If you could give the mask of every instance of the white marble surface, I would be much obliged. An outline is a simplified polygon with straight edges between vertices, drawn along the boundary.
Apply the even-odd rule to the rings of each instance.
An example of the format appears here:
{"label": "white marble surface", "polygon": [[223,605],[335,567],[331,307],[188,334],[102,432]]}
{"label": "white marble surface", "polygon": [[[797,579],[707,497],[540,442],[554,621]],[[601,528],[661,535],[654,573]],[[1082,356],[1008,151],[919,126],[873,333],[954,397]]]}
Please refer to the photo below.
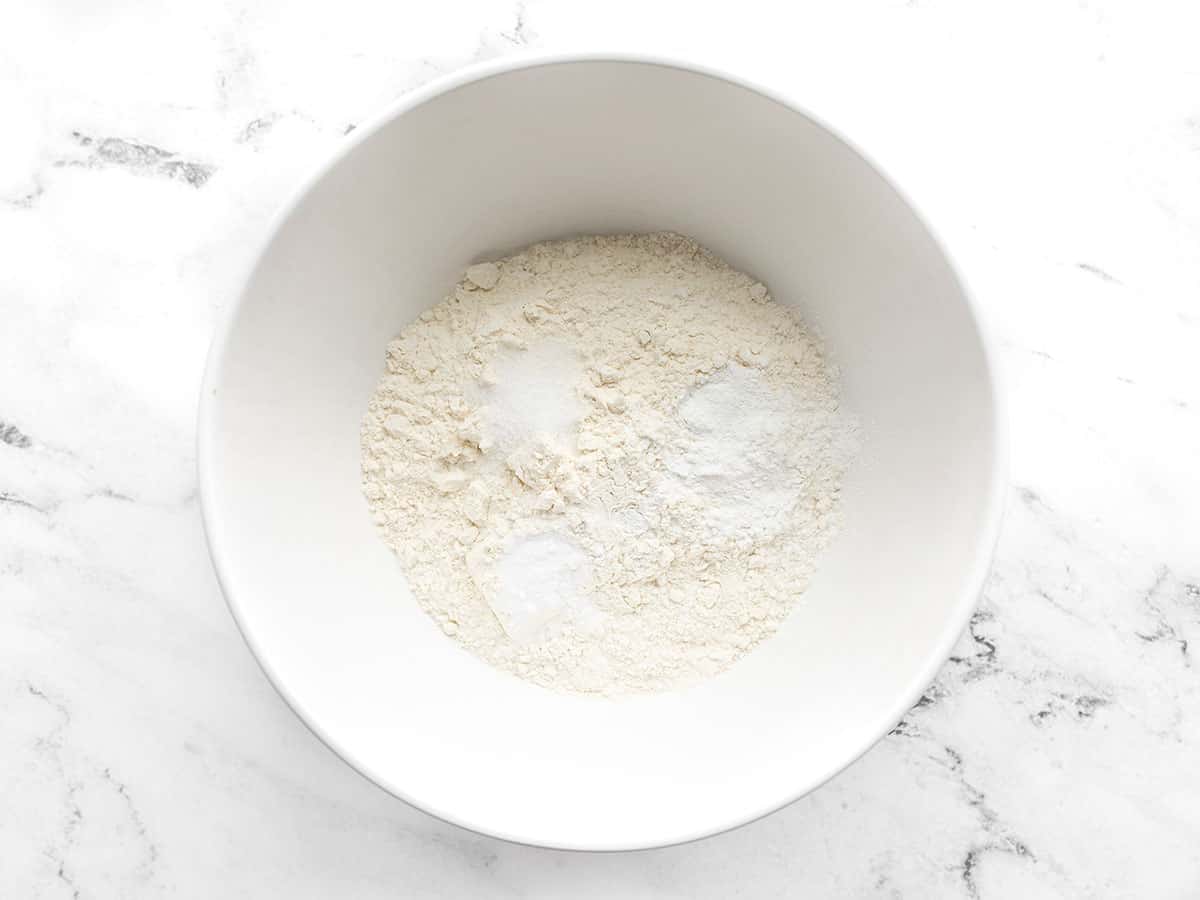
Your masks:
{"label": "white marble surface", "polygon": [[[580,2],[433,4],[243,2],[18,2],[6,5],[0,36],[0,897],[312,897],[1195,897],[1200,895],[1200,71],[1194,4],[1127,0],[999,3],[926,0],[837,4]],[[366,784],[309,735],[268,686],[236,632],[213,579],[197,518],[193,446],[195,398],[209,335],[270,212],[352,125],[417,84],[473,60],[522,49],[634,48],[680,54],[729,68],[790,92],[864,144],[926,208],[962,259],[996,332],[1011,393],[1014,488],[993,574],[972,627],[920,706],[883,743],[817,793],[754,825],[691,846],[629,855],[577,855],[506,845],[437,822]]]}

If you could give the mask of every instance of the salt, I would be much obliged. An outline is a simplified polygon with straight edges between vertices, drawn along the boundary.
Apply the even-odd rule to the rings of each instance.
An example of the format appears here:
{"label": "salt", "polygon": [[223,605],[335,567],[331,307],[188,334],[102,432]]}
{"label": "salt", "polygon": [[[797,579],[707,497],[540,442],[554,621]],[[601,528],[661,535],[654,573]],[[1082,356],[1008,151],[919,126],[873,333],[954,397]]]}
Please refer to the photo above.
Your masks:
{"label": "salt", "polygon": [[554,341],[543,341],[528,349],[504,348],[491,363],[490,385],[477,389],[475,399],[482,404],[481,414],[489,436],[503,453],[514,450],[540,436],[557,437],[572,445],[585,409],[574,387],[583,376],[578,354],[568,345]]}
{"label": "salt", "polygon": [[552,637],[570,623],[587,630],[599,623],[601,615],[583,593],[589,573],[588,557],[571,541],[555,533],[543,533],[517,539],[509,546],[496,566],[497,586],[487,600],[508,636],[516,642],[523,644]]}

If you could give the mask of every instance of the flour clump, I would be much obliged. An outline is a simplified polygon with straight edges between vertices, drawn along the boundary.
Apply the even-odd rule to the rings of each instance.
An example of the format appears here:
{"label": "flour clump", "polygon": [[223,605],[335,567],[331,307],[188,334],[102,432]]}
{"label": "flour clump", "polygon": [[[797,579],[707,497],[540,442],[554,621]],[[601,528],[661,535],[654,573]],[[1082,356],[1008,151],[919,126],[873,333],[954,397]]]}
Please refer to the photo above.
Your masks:
{"label": "flour clump", "polygon": [[363,488],[382,536],[399,557],[417,600],[444,631],[492,664],[546,687],[586,693],[640,693],[680,687],[723,670],[777,629],[805,589],[820,553],[838,530],[842,478],[857,450],[857,423],[841,409],[836,372],[819,341],[792,309],[774,302],[765,286],[681,235],[660,233],[582,238],[537,244],[503,260],[474,264],[451,294],[402,331],[387,347],[386,366],[362,424]]}

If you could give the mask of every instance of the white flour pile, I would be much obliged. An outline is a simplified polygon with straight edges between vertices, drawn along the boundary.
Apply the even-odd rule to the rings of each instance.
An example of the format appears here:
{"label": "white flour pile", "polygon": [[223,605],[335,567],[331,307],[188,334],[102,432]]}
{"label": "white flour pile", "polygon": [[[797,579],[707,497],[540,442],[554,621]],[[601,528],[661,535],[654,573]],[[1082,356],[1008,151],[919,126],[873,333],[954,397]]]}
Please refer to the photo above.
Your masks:
{"label": "white flour pile", "polygon": [[471,266],[453,294],[421,315],[387,347],[387,370],[370,402],[362,427],[363,487],[383,537],[400,558],[419,602],[446,633],[495,665],[549,688],[613,694],[663,690],[721,671],[777,629],[805,588],[817,557],[836,531],[841,477],[855,452],[854,421],[839,409],[836,375],[818,342],[791,310],[771,300],[764,286],[680,235],[663,233],[589,238],[538,244],[502,261]]}

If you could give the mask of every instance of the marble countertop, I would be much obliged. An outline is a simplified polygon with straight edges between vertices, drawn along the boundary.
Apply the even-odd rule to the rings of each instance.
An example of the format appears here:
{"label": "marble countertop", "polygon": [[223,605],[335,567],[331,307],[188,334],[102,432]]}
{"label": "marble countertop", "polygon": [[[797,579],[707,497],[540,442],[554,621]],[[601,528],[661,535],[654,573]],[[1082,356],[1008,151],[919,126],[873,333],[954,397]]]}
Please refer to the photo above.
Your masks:
{"label": "marble countertop", "polygon": [[[8,8],[0,35],[0,310],[0,897],[290,897],[728,898],[733,897],[1195,897],[1200,895],[1200,95],[1199,14],[1193,4],[1105,0],[1045,3],[856,0],[845,4],[574,2],[415,4],[135,1],[116,4],[19,3]],[[823,789],[768,818],[723,836],[663,851],[601,856],[511,846],[437,822],[366,783],[316,741],[268,686],[234,627],[213,577],[199,523],[194,472],[194,409],[208,340],[270,213],[355,124],[414,86],[469,62],[525,49],[619,48],[681,55],[734,70],[791,94],[867,147],[938,223],[971,279],[999,343],[1011,404],[1013,488],[995,563],[977,614],[933,686],[893,733]]]}

